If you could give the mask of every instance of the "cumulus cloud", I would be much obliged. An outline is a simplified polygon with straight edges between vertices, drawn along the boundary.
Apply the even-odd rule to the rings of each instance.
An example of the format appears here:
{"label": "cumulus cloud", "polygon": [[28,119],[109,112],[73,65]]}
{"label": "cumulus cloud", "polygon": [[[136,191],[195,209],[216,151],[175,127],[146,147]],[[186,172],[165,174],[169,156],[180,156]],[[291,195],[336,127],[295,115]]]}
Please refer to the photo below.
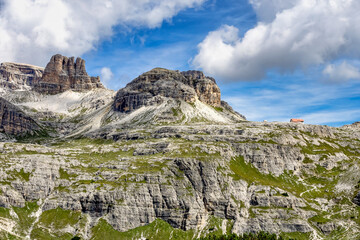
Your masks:
{"label": "cumulus cloud", "polygon": [[353,0],[250,0],[260,21],[255,27],[247,31],[243,37],[239,36],[239,31],[236,27],[226,25],[215,31],[209,33],[205,39],[198,45],[199,51],[193,62],[194,66],[202,69],[207,73],[230,80],[259,80],[265,77],[267,71],[272,70],[283,72],[290,72],[298,69],[320,64],[327,64],[340,58],[355,58],[360,56],[360,30],[359,26],[360,18],[360,1]]}
{"label": "cumulus cloud", "polygon": [[108,84],[110,80],[112,80],[114,76],[113,73],[110,68],[106,67],[103,67],[101,70],[101,81],[106,85]]}
{"label": "cumulus cloud", "polygon": [[323,71],[323,74],[326,79],[332,82],[340,82],[348,80],[360,79],[360,73],[359,69],[345,61],[338,65],[332,64],[327,65]]}
{"label": "cumulus cloud", "polygon": [[65,55],[80,55],[95,48],[96,44],[100,41],[109,37],[113,34],[113,27],[119,25],[130,28],[135,27],[143,27],[152,28],[160,26],[164,20],[169,20],[179,12],[184,9],[198,6],[206,0],[78,0],[74,1],[70,0],[0,0],[0,62],[7,61],[19,61],[43,65],[48,61],[50,55],[59,52]]}

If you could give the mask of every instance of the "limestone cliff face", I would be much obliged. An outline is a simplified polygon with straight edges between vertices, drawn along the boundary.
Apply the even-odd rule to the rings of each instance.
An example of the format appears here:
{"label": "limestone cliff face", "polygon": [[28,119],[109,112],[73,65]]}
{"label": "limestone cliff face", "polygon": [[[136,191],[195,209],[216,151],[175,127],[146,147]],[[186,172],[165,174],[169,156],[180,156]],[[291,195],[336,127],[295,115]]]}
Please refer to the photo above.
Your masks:
{"label": "limestone cliff face", "polygon": [[187,85],[191,86],[195,89],[196,93],[199,98],[199,100],[203,102],[212,106],[218,107],[221,105],[220,98],[221,100],[221,95],[220,90],[216,83],[215,79],[214,79],[210,77],[206,77],[201,71],[197,71],[191,70],[189,71],[184,72],[180,73],[187,79]]}
{"label": "limestone cliff face", "polygon": [[[198,239],[199,234],[212,234],[211,229],[226,230],[236,233],[266,231],[274,233],[296,233],[304,239],[331,239],[340,227],[348,230],[341,232],[336,239],[359,239],[359,214],[360,197],[358,193],[360,144],[354,132],[359,130],[349,131],[339,128],[303,124],[242,122],[228,125],[168,125],[117,129],[116,141],[81,139],[50,139],[47,144],[0,143],[0,207],[2,220],[0,226],[4,229],[7,221],[12,224],[6,229],[26,240],[26,234],[31,234],[31,239],[49,239],[53,236],[79,236],[83,239],[125,239],[105,237],[97,230],[116,231],[125,231],[138,227],[142,228],[125,234],[135,234],[128,239],[138,239],[143,235],[150,239],[162,229],[160,225],[152,231],[144,230],[144,226],[160,219],[174,227],[189,231],[185,237],[163,237],[158,239]],[[25,222],[16,215],[22,207],[29,220]],[[37,206],[29,209],[29,203]]]}
{"label": "limestone cliff face", "polygon": [[116,96],[113,106],[115,111],[124,112],[130,112],[144,106],[152,105],[155,101],[158,103],[162,101],[161,97],[166,97],[185,101],[192,104],[197,98],[203,102],[214,107],[221,106],[221,95],[220,90],[214,79],[205,76],[202,72],[196,71],[180,72],[160,68],[156,68],[141,75],[130,83],[124,88],[119,90]]}
{"label": "limestone cliff face", "polygon": [[47,65],[45,69],[44,73],[40,81],[35,86],[35,90],[41,93],[50,94],[55,94],[63,92],[71,89],[71,90],[80,92],[98,88],[104,88],[101,82],[99,77],[91,77],[87,74],[85,66],[85,62],[82,58],[77,58],[75,62],[74,57],[68,58],[58,54],[52,57],[50,61]]}
{"label": "limestone cliff face", "polygon": [[26,64],[14,63],[2,63],[0,66],[0,86],[6,89],[17,90],[22,89],[33,86],[41,80],[44,70],[43,68]]}
{"label": "limestone cliff face", "polygon": [[35,121],[25,114],[17,107],[4,99],[0,97],[0,132],[5,133],[11,135],[24,135],[28,133],[32,133],[36,130],[40,130],[40,128]]}

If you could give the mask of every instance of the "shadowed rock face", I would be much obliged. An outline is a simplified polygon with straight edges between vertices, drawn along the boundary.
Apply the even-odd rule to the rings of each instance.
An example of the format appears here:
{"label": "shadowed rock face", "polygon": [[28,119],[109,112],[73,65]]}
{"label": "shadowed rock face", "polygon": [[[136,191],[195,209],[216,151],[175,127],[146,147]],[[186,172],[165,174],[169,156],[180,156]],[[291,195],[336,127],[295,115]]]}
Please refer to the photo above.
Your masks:
{"label": "shadowed rock face", "polygon": [[33,86],[41,80],[44,70],[43,68],[26,64],[14,63],[2,63],[0,66],[0,86],[9,89],[16,90],[26,88],[26,86]]}
{"label": "shadowed rock face", "polygon": [[36,130],[40,130],[40,128],[33,119],[23,113],[19,108],[2,98],[0,98],[0,132],[2,132],[11,135],[24,135],[28,133],[32,133]]}
{"label": "shadowed rock face", "polygon": [[162,101],[158,96],[174,98],[175,99],[183,100],[189,103],[195,102],[196,98],[205,103],[215,107],[221,106],[221,95],[220,90],[213,78],[207,77],[200,71],[190,71],[184,72],[174,71],[160,68],[156,68],[141,75],[130,83],[124,88],[119,90],[116,96],[113,107],[115,111],[124,112],[130,112],[144,106],[152,105],[154,102],[158,103]]}
{"label": "shadowed rock face", "polygon": [[63,92],[68,90],[79,91],[79,92],[99,88],[104,88],[101,82],[99,77],[90,77],[87,73],[85,67],[85,62],[82,58],[77,58],[75,62],[74,57],[68,58],[58,54],[52,57],[50,61],[47,65],[44,72],[43,76],[39,83],[35,85],[35,90],[41,93],[50,94],[55,94]]}

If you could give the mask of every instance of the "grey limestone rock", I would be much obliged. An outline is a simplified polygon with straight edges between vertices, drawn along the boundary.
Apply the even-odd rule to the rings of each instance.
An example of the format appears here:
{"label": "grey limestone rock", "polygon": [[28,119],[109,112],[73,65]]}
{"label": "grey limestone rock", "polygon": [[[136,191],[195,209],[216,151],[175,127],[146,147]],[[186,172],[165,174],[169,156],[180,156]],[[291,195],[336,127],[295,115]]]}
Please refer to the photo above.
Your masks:
{"label": "grey limestone rock", "polygon": [[38,83],[42,77],[44,70],[44,68],[39,67],[26,64],[14,63],[1,63],[0,68],[0,87],[10,90],[21,90],[28,89]]}
{"label": "grey limestone rock", "polygon": [[166,69],[156,68],[144,74],[135,79],[124,88],[118,91],[113,105],[114,111],[129,112],[137,109],[142,106],[146,106],[152,104],[149,103],[154,96],[170,97],[176,99],[180,99],[190,103],[194,102],[196,98],[203,102],[212,106],[221,106],[220,97],[220,90],[214,79],[205,76],[202,72],[195,71],[181,72],[168,70]]}

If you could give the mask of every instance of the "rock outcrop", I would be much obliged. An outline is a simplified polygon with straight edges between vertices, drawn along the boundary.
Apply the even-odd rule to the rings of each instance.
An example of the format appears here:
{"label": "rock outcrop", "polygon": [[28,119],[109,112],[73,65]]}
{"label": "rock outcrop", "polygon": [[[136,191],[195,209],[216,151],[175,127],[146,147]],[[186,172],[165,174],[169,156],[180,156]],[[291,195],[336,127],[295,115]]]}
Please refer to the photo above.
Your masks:
{"label": "rock outcrop", "polygon": [[24,113],[17,107],[4,99],[0,97],[0,132],[11,135],[19,135],[32,134],[36,131],[41,129],[36,122],[31,118]]}
{"label": "rock outcrop", "polygon": [[41,79],[44,71],[44,68],[26,64],[14,63],[2,63],[0,66],[0,86],[6,89],[17,90],[23,90],[23,89],[27,90],[31,87],[38,83]]}
{"label": "rock outcrop", "polygon": [[353,127],[360,128],[360,121],[359,121],[357,122],[356,122],[350,125]]}
{"label": "rock outcrop", "polygon": [[161,97],[171,98],[191,103],[198,99],[202,102],[215,107],[221,107],[221,95],[220,90],[213,78],[207,77],[201,72],[197,71],[190,71],[184,72],[174,71],[160,68],[156,68],[141,75],[130,83],[124,88],[119,90],[115,98],[113,109],[120,112],[130,112],[144,106],[152,105],[155,103],[160,103],[164,100]]}
{"label": "rock outcrop", "polygon": [[44,73],[41,79],[35,86],[35,90],[41,93],[50,94],[56,94],[70,90],[81,92],[90,90],[98,88],[104,88],[101,82],[99,77],[90,77],[87,73],[85,67],[85,62],[82,58],[77,58],[75,62],[74,57],[68,58],[58,54],[52,57],[50,61],[47,65],[45,69]]}

